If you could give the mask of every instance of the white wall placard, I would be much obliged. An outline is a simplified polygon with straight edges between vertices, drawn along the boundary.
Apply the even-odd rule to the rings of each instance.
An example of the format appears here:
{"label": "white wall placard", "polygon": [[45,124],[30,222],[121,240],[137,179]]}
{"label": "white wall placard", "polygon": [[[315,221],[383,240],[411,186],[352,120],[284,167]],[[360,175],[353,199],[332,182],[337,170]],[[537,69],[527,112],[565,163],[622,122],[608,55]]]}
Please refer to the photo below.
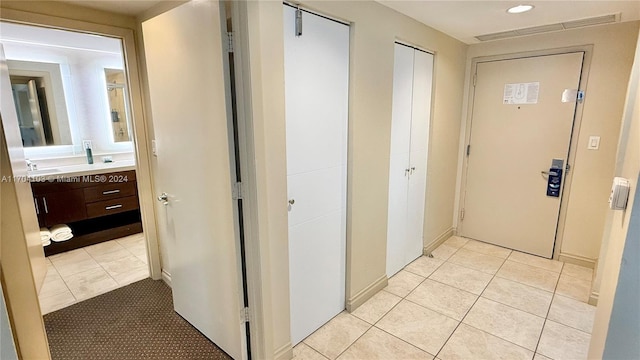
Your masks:
{"label": "white wall placard", "polygon": [[505,84],[504,91],[503,100],[503,104],[535,104],[538,102],[539,86],[539,82],[532,82],[528,83],[519,83]]}

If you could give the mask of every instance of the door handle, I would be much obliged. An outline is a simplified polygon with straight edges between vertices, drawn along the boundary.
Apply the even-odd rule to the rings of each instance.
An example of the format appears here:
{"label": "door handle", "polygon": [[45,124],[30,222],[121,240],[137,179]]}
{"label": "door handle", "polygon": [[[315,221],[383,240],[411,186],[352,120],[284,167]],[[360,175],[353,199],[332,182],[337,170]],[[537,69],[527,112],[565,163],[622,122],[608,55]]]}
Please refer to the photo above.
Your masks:
{"label": "door handle", "polygon": [[291,198],[293,199],[289,199],[288,202],[289,205],[294,205],[295,203],[295,199]]}
{"label": "door handle", "polygon": [[158,195],[157,200],[161,202],[162,202],[162,204],[166,206],[169,203],[168,198],[168,194],[164,192],[159,196]]}

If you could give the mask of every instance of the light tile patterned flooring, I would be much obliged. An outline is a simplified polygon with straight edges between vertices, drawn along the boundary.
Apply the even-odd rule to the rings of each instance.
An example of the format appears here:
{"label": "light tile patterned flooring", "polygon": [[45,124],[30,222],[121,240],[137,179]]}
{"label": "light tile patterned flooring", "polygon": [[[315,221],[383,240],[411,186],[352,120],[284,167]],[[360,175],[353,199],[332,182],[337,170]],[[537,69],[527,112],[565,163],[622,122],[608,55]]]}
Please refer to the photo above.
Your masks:
{"label": "light tile patterned flooring", "polygon": [[596,307],[587,304],[592,278],[592,269],[550,260],[459,237],[452,237],[434,251],[433,258],[421,256],[390,279],[388,286],[352,313],[342,312],[294,348],[294,359],[386,359],[507,359],[511,360],[524,359],[586,359]]}
{"label": "light tile patterned flooring", "polygon": [[39,300],[42,313],[46,314],[148,277],[149,273],[147,262],[146,248],[143,234],[141,233],[47,257],[47,274],[39,295]]}

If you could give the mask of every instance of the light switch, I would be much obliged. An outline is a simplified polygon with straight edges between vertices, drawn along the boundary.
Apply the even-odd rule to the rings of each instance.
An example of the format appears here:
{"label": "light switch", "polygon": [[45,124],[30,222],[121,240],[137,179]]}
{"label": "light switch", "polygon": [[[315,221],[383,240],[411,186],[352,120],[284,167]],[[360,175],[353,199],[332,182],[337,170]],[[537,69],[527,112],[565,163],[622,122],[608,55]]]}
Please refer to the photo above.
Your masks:
{"label": "light switch", "polygon": [[589,137],[588,148],[590,150],[597,150],[599,149],[600,137],[598,136],[591,136]]}

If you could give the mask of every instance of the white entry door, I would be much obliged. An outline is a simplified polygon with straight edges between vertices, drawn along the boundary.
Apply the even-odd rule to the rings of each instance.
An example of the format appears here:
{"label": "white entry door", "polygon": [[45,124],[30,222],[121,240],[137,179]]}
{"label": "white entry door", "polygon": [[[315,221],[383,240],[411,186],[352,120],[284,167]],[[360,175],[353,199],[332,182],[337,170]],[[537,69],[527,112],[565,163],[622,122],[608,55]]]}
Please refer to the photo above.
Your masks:
{"label": "white entry door", "polygon": [[302,11],[302,36],[296,36],[295,25],[296,9],[284,5],[284,16],[286,127],[287,155],[287,183],[289,199],[289,240],[291,323],[292,344],[298,343],[345,308],[347,144],[349,52],[349,26]]}
{"label": "white entry door", "polygon": [[395,44],[393,98],[389,182],[389,195],[387,239],[387,276],[392,276],[423,253],[423,230],[427,172],[427,155],[431,106],[433,63],[434,58],[432,54],[401,44]]}
{"label": "white entry door", "polygon": [[568,157],[576,104],[575,91],[579,88],[584,52],[562,54],[477,63],[476,78],[471,125],[470,147],[468,151],[467,173],[461,230],[463,236],[549,258],[553,253],[563,185],[555,183],[558,197],[547,194],[549,172],[558,174],[564,184],[565,171],[550,171],[554,158],[562,163],[559,170],[564,170]]}
{"label": "white entry door", "polygon": [[167,193],[167,202],[158,206],[158,224],[168,243],[172,289],[175,311],[236,360],[246,358],[244,323],[241,316],[242,290],[238,256],[238,245],[234,231],[234,224],[229,146],[223,70],[223,56],[219,5],[217,1],[191,1],[142,23],[150,91],[151,105],[157,149],[156,191]]}

